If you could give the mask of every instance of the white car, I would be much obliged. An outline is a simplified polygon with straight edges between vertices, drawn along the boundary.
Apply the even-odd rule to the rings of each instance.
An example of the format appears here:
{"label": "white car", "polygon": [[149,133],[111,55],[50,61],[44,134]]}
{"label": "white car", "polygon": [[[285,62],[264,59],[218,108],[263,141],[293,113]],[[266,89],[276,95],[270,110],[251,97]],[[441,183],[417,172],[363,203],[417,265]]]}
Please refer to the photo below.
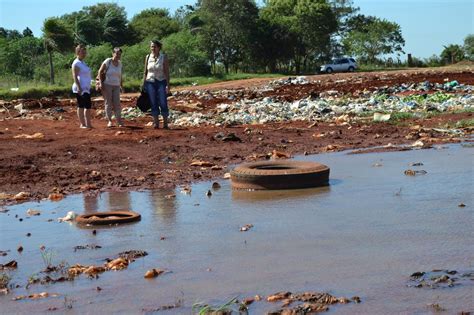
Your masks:
{"label": "white car", "polygon": [[323,72],[327,73],[338,72],[352,72],[356,70],[358,66],[354,58],[339,58],[338,59],[334,59],[330,64],[326,64],[322,66],[321,65],[320,71]]}

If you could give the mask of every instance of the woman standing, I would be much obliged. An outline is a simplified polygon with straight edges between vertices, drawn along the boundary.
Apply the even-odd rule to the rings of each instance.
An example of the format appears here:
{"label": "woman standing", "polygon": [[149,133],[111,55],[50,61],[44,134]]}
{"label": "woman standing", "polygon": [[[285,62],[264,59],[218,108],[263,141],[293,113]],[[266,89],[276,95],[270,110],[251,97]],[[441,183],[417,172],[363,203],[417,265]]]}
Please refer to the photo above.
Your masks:
{"label": "woman standing", "polygon": [[108,121],[107,127],[113,127],[112,118],[112,111],[114,112],[117,123],[119,127],[124,127],[121,115],[120,93],[123,87],[121,55],[122,51],[120,47],[115,47],[112,52],[112,58],[107,58],[102,64],[99,70],[98,78],[100,83],[100,78],[105,76],[105,80],[102,82],[100,87],[105,101],[105,107],[106,117]]}
{"label": "woman standing", "polygon": [[71,66],[74,83],[73,82],[72,89],[73,93],[75,93],[77,101],[77,113],[80,123],[80,128],[84,128],[88,129],[92,128],[91,121],[91,99],[90,95],[91,81],[91,71],[84,61],[87,54],[86,46],[82,45],[78,45],[75,49],[76,57]]}
{"label": "woman standing", "polygon": [[169,129],[168,124],[168,117],[169,113],[167,101],[167,96],[170,91],[169,86],[170,79],[169,70],[169,66],[166,54],[160,53],[162,46],[161,42],[157,40],[153,40],[150,44],[150,49],[151,53],[146,57],[145,64],[144,83],[144,87],[149,96],[151,105],[151,110],[153,118],[153,126],[155,129],[159,128],[159,115],[161,114],[163,118],[163,129]]}

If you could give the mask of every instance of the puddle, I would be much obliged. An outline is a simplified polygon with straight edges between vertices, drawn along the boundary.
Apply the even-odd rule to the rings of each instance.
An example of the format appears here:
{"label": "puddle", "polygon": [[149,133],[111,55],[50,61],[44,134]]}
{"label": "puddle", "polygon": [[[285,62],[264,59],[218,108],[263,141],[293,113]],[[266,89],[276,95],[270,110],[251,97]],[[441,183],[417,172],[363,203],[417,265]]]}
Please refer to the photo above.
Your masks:
{"label": "puddle", "polygon": [[[22,285],[7,296],[0,296],[1,313],[47,312],[49,307],[83,313],[110,312],[128,314],[182,302],[182,307],[166,311],[170,313],[191,313],[193,304],[199,302],[222,304],[234,297],[266,296],[279,291],[324,291],[336,296],[360,296],[363,303],[331,306],[329,311],[341,314],[432,313],[427,304],[438,304],[450,314],[474,309],[474,281],[470,279],[458,286],[427,290],[407,286],[411,273],[436,269],[474,270],[473,244],[473,173],[474,149],[452,144],[448,149],[352,155],[343,152],[323,155],[298,157],[299,160],[315,160],[331,167],[331,186],[316,189],[270,192],[232,192],[229,181],[219,181],[221,189],[212,191],[210,182],[194,185],[189,195],[174,191],[119,193],[105,193],[98,196],[73,195],[59,202],[27,203],[9,207],[9,212],[0,214],[0,251],[10,250],[6,256],[0,257],[0,265],[12,260],[18,261],[18,269],[10,271],[11,283]],[[122,271],[109,271],[92,280],[80,275],[75,281],[45,285],[35,284],[25,289],[28,279],[46,267],[40,251],[42,245],[53,255],[47,257],[54,265],[61,262],[102,265],[105,259],[131,249],[144,250],[149,255],[138,259]],[[80,214],[122,209],[129,209],[142,214],[142,221],[115,227],[79,228],[75,225],[55,221],[72,210]],[[252,303],[250,313],[258,314],[277,309],[279,305],[262,302]],[[60,295],[37,300],[11,301],[15,296],[46,292]],[[152,279],[144,279],[145,272],[154,268],[170,271]],[[428,173],[421,176],[405,176],[406,169],[423,169]],[[102,248],[74,250],[77,245],[98,245]],[[26,213],[29,208],[41,211],[41,215],[28,217]],[[254,225],[247,232],[241,232],[239,228],[247,224]],[[16,250],[20,244],[24,248],[20,255]],[[210,199],[206,194],[210,188],[213,193]],[[423,166],[409,166],[421,161]],[[174,193],[176,198],[164,197]]]}

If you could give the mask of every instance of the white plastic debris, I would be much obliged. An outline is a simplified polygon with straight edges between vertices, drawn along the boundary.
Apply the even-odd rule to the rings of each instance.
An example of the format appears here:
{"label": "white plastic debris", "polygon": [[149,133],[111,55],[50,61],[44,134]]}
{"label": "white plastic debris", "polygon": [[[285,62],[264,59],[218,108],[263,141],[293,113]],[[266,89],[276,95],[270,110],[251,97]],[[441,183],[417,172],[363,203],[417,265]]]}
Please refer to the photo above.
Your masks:
{"label": "white plastic debris", "polygon": [[65,217],[59,218],[58,219],[59,222],[70,221],[74,221],[77,216],[77,214],[73,211],[69,211]]}

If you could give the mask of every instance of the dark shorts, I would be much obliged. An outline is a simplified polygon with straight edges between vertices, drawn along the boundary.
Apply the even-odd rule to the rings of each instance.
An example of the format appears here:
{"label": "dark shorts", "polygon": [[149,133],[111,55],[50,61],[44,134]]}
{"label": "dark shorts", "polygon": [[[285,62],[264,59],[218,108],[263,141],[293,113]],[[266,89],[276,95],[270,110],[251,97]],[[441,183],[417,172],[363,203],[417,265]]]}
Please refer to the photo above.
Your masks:
{"label": "dark shorts", "polygon": [[91,108],[91,99],[90,94],[86,93],[82,94],[84,95],[78,95],[80,94],[76,93],[77,104],[78,108],[92,109]]}

